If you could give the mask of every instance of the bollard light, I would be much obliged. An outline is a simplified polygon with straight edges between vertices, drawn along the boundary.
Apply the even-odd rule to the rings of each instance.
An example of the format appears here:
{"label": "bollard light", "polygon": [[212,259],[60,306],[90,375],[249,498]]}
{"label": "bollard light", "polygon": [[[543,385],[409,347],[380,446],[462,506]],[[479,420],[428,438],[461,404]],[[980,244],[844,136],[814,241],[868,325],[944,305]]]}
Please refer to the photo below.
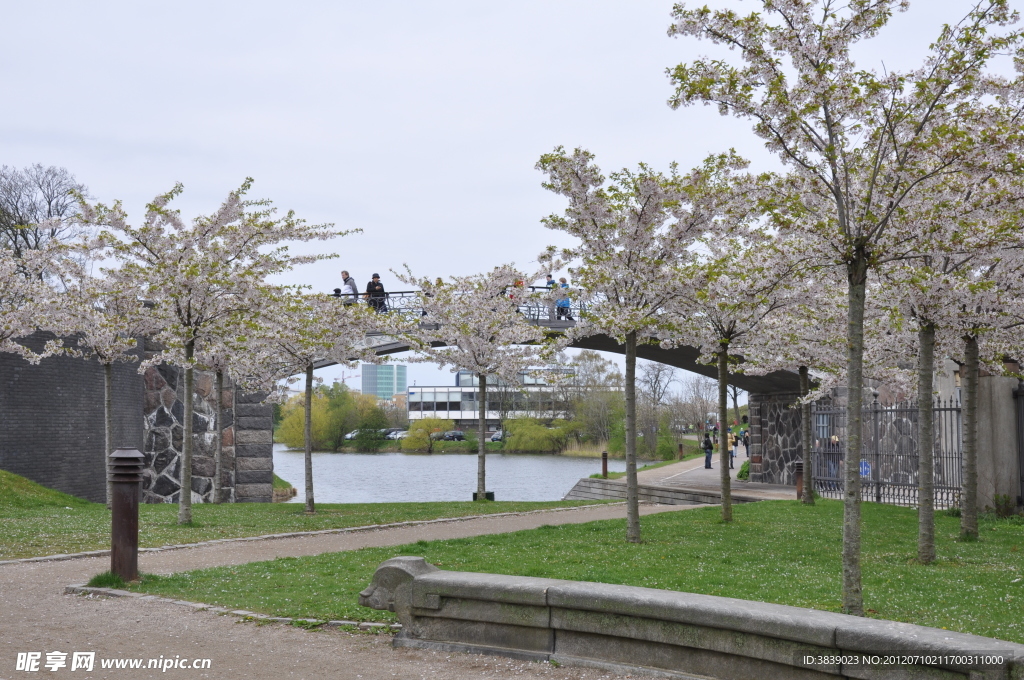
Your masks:
{"label": "bollard light", "polygon": [[118,448],[110,456],[110,464],[109,480],[112,484],[111,573],[122,578],[125,582],[138,580],[138,535],[139,499],[141,487],[144,455],[135,449]]}
{"label": "bollard light", "polygon": [[608,475],[608,452],[603,450],[602,455],[602,474],[603,478],[607,479]]}

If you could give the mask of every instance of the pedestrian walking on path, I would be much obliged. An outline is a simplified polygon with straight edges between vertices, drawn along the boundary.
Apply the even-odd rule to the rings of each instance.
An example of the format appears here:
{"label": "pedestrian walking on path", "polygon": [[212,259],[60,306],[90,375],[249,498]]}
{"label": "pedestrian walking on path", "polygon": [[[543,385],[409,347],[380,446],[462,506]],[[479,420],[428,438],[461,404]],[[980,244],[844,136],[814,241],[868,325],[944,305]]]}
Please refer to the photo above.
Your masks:
{"label": "pedestrian walking on path", "polygon": [[705,469],[711,469],[711,464],[713,449],[713,445],[709,434],[706,433],[702,445],[705,455]]}

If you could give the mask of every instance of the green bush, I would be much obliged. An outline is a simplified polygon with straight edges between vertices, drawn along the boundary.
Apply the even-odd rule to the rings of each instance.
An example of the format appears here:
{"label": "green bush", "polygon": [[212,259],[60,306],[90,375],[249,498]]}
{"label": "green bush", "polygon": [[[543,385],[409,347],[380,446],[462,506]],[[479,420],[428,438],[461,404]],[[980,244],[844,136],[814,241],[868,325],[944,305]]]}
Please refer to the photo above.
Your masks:
{"label": "green bush", "polygon": [[748,480],[750,472],[750,460],[745,460],[742,464],[736,476],[736,480]]}
{"label": "green bush", "polygon": [[432,434],[437,434],[454,429],[454,423],[451,419],[425,418],[411,422],[407,437],[401,439],[401,451],[418,451],[432,453],[439,442],[431,438]]}
{"label": "green bush", "polygon": [[662,424],[659,428],[655,454],[657,459],[664,460],[675,460],[677,456],[677,445],[674,437],[670,431],[667,424]]}
{"label": "green bush", "polygon": [[508,419],[504,424],[506,435],[505,450],[520,451],[555,452],[564,447],[564,439],[560,431],[547,428],[536,419],[528,418]]}

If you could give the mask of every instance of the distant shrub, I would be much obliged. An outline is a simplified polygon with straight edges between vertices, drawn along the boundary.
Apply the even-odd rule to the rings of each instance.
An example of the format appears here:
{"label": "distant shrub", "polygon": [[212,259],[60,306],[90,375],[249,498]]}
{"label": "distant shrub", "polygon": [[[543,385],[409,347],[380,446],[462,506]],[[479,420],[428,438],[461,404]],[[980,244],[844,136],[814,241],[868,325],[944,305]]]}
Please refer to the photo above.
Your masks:
{"label": "distant shrub", "polygon": [[737,480],[749,480],[750,468],[750,460],[745,460],[738,471],[736,477]]}

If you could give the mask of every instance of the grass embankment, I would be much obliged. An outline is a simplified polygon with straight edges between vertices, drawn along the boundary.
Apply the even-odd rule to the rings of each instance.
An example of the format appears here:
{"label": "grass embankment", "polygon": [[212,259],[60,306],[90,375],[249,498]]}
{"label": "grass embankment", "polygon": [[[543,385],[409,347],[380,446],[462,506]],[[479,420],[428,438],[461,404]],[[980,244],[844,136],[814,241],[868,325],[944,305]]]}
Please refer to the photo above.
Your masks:
{"label": "grass embankment", "polygon": [[[187,526],[177,525],[177,504],[145,504],[140,506],[140,546],[147,547],[198,542],[207,540],[348,527],[506,512],[515,512],[586,504],[582,502],[470,502],[435,503],[318,504],[316,515],[305,515],[303,504],[197,504],[193,506],[194,523]],[[103,504],[93,503],[43,487],[19,476],[0,470],[0,515],[3,519],[3,530],[0,534],[0,560],[110,548],[110,514]]]}
{"label": "grass embankment", "polygon": [[[276,560],[150,578],[136,590],[275,615],[324,619],[393,620],[393,614],[359,607],[355,602],[379,563],[396,555],[418,555],[445,569],[595,581],[701,593],[839,611],[842,503],[824,500],[809,508],[790,500],[734,505],[735,522],[722,524],[718,507],[652,515],[643,519],[644,544],[634,545],[624,542],[624,520],[541,528],[522,532]],[[916,564],[916,510],[868,503],[863,506],[863,570],[865,605],[870,616],[956,630],[1024,643],[1024,520],[982,518],[980,542],[957,542],[959,519],[942,515],[936,518],[938,561],[929,567]]]}
{"label": "grass embankment", "polygon": [[289,482],[281,478],[275,473],[273,476],[273,503],[286,502],[297,495],[297,489]]}

